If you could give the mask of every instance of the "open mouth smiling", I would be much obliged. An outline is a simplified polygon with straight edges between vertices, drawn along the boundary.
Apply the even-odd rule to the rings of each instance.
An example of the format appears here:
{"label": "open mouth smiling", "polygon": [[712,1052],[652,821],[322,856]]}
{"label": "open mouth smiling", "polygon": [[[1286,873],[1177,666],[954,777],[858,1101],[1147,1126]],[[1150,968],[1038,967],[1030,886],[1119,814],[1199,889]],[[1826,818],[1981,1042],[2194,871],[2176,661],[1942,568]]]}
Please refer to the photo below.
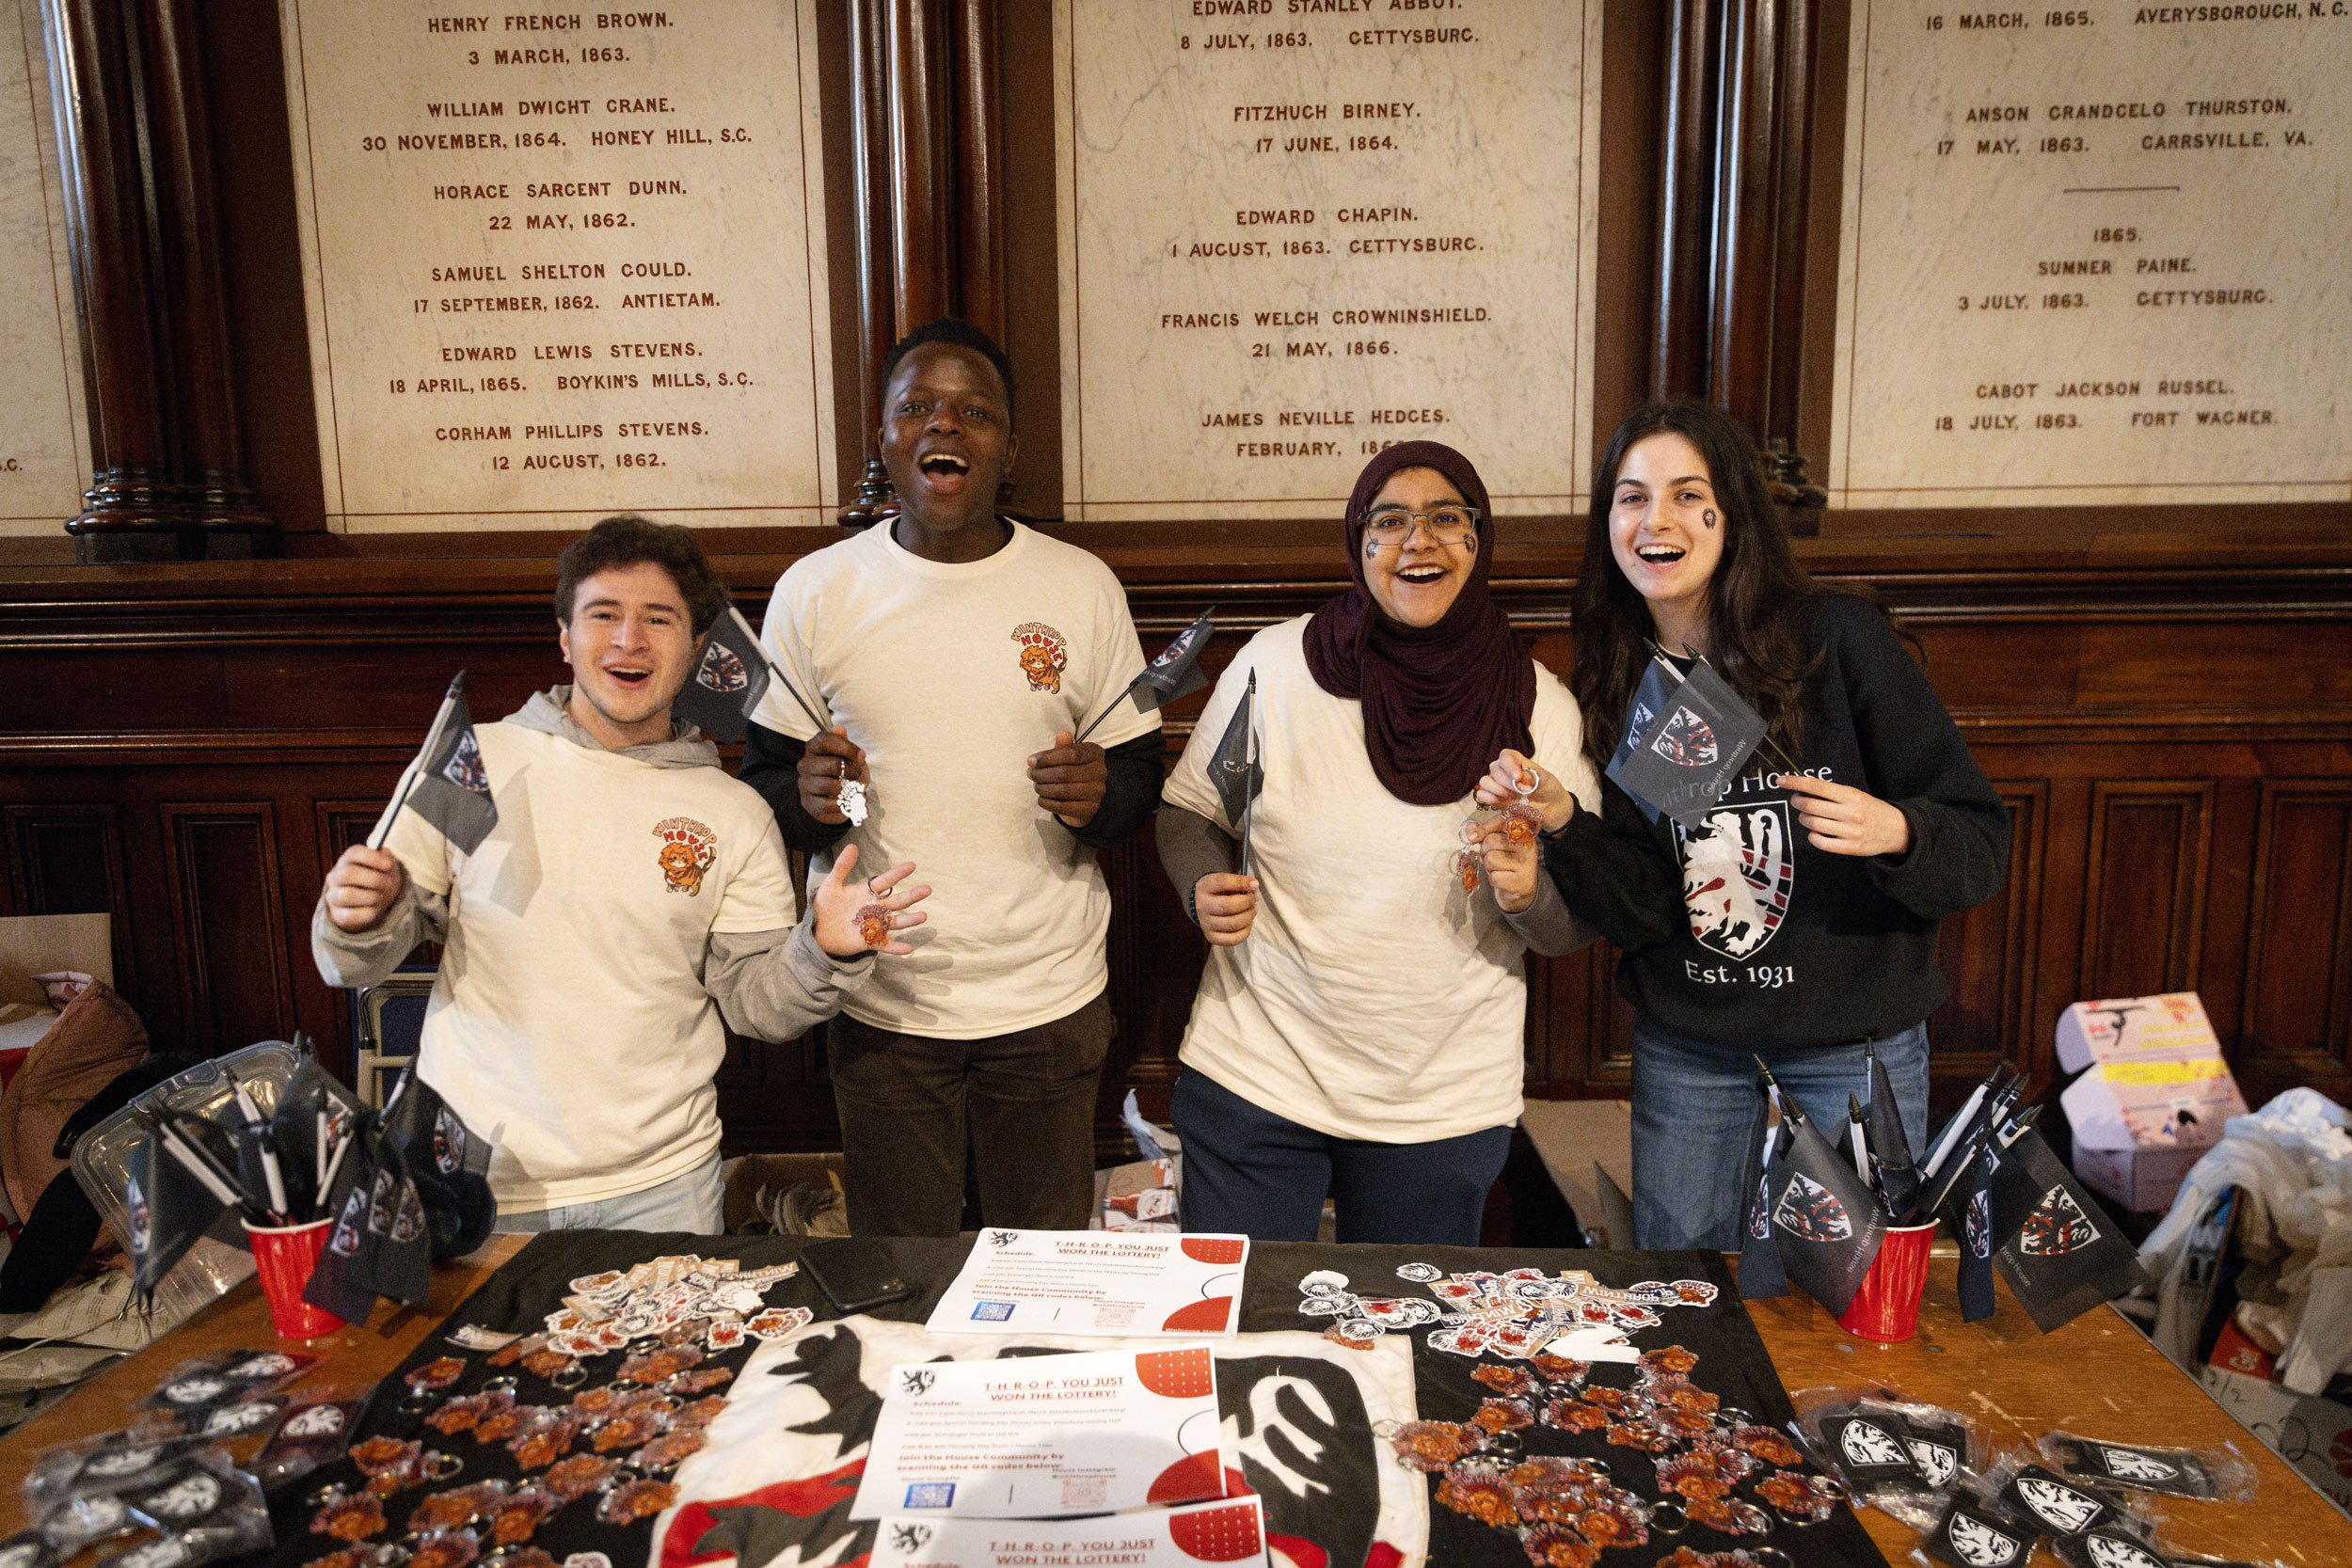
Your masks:
{"label": "open mouth smiling", "polygon": [[635,689],[650,679],[652,673],[649,669],[626,666],[609,667],[604,671],[607,676],[626,689]]}
{"label": "open mouth smiling", "polygon": [[1671,564],[1681,560],[1687,552],[1681,547],[1656,542],[1638,546],[1635,554],[1646,563],[1660,565]]}
{"label": "open mouth smiling", "polygon": [[932,453],[922,458],[918,465],[919,471],[930,478],[942,480],[960,480],[968,475],[971,467],[965,459],[951,453]]}
{"label": "open mouth smiling", "polygon": [[1400,569],[1394,575],[1403,581],[1415,585],[1428,585],[1442,579],[1447,574],[1447,567],[1434,565],[1418,565]]}

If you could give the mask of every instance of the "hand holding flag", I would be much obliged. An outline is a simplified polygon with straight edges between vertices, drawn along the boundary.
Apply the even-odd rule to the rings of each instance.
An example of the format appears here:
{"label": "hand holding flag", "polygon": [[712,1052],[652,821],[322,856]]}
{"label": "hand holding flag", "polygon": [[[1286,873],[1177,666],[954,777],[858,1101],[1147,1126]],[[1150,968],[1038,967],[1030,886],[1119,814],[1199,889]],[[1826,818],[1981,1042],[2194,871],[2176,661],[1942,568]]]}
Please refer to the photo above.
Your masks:
{"label": "hand holding flag", "polygon": [[378,822],[365,847],[381,850],[401,808],[411,805],[461,852],[472,854],[497,825],[498,814],[464,695],[464,671],[453,679],[417,757],[404,774],[392,802]]}
{"label": "hand holding flag", "polygon": [[1217,607],[1212,606],[1200,615],[1129,683],[1128,687],[1078,732],[1076,738],[1080,743],[1106,720],[1123,699],[1133,697],[1137,713],[1150,713],[1207,686],[1207,676],[1198,669],[1199,658],[1215,628],[1211,617]]}
{"label": "hand holding flag", "polygon": [[1252,803],[1263,788],[1263,758],[1253,731],[1256,684],[1254,669],[1249,672],[1243,699],[1234,711],[1207,768],[1230,823],[1241,842],[1240,875],[1251,876],[1249,826]]}

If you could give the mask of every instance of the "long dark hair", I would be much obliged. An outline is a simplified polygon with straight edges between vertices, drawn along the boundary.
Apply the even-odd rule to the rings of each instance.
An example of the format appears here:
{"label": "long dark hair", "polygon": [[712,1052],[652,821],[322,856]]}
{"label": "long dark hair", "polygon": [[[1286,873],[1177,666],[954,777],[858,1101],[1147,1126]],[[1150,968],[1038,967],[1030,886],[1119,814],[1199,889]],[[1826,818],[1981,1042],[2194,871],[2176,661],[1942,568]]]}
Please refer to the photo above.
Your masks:
{"label": "long dark hair", "polygon": [[1611,438],[1596,466],[1586,545],[1572,601],[1576,654],[1572,688],[1584,718],[1584,752],[1597,768],[1606,767],[1619,741],[1629,705],[1648,659],[1654,624],[1647,606],[1614,560],[1611,535],[1613,490],[1627,454],[1635,444],[1657,434],[1675,433],[1691,442],[1705,461],[1724,530],[1723,552],[1708,584],[1708,655],[1717,669],[1767,722],[1769,743],[1782,753],[1782,766],[1794,766],[1804,744],[1801,689],[1823,655],[1804,634],[1802,611],[1808,599],[1837,591],[1814,582],[1794,558],[1786,526],[1771,500],[1754,442],[1732,419],[1705,403],[1679,399],[1645,404],[1628,416]]}

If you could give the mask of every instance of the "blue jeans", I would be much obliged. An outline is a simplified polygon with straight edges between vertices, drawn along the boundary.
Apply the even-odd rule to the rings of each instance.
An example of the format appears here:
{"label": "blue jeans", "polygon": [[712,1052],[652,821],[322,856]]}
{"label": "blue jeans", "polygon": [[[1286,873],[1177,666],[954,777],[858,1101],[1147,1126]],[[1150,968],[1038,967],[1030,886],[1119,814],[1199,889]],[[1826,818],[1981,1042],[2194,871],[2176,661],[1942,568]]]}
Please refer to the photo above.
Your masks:
{"label": "blue jeans", "polygon": [[706,1164],[653,1187],[604,1199],[539,1211],[500,1214],[495,1228],[498,1233],[532,1233],[555,1230],[611,1229],[720,1234],[723,1231],[722,1161],[715,1153]]}
{"label": "blue jeans", "polygon": [[1196,1070],[1185,1070],[1174,1092],[1170,1117],[1184,1144],[1181,1217],[1188,1232],[1245,1233],[1255,1241],[1315,1241],[1327,1193],[1337,1210],[1336,1240],[1342,1242],[1477,1246],[1486,1196],[1507,1158],[1511,1130],[1506,1126],[1423,1143],[1390,1144],[1340,1138],[1301,1126],[1250,1102]]}
{"label": "blue jeans", "polygon": [[[1745,1201],[1756,1177],[1743,1167],[1762,1095],[1751,1047],[1697,1041],[1643,1019],[1636,1023],[1632,1046],[1631,1140],[1635,1245],[1642,1250],[1736,1249],[1740,1243]],[[1848,1116],[1848,1096],[1869,1102],[1871,1079],[1861,1041],[1819,1048],[1762,1053],[1781,1086],[1834,1145]],[[1924,1156],[1928,1101],[1928,1040],[1924,1022],[1871,1043],[1893,1086],[1904,1135],[1915,1156]]]}

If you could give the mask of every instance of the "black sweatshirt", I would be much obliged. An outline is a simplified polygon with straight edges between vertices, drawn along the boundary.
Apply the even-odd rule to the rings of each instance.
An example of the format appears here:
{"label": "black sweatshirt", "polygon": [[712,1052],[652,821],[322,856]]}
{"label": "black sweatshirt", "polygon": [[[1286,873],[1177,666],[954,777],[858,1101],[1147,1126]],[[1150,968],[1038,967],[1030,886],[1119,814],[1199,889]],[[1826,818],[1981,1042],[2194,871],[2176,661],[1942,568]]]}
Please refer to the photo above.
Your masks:
{"label": "black sweatshirt", "polygon": [[1910,825],[1911,846],[1902,855],[1856,858],[1813,848],[1784,789],[1767,784],[1786,765],[1763,747],[1727,796],[1687,830],[1662,815],[1653,825],[1623,789],[1604,778],[1602,814],[1579,811],[1546,847],[1546,863],[1570,907],[1626,953],[1616,971],[1619,992],[1650,1021],[1687,1037],[1766,1053],[1883,1037],[1921,1022],[1948,991],[1933,961],[1939,919],[1979,904],[2001,886],[2009,846],[2008,814],[1921,671],[1875,606],[1851,596],[1823,594],[1807,603],[1803,626],[1825,656],[1802,690],[1805,738],[1801,771],[1861,788],[1899,807]]}
{"label": "black sweatshirt", "polygon": [[[751,722],[747,728],[745,755],[738,778],[759,792],[773,811],[787,847],[811,855],[826,850],[849,830],[846,823],[821,823],[807,813],[800,801],[797,769],[808,743]],[[1124,840],[1158,809],[1164,774],[1165,731],[1156,729],[1106,750],[1107,781],[1105,797],[1085,828],[1070,830],[1076,841],[1092,848],[1108,848]]]}

